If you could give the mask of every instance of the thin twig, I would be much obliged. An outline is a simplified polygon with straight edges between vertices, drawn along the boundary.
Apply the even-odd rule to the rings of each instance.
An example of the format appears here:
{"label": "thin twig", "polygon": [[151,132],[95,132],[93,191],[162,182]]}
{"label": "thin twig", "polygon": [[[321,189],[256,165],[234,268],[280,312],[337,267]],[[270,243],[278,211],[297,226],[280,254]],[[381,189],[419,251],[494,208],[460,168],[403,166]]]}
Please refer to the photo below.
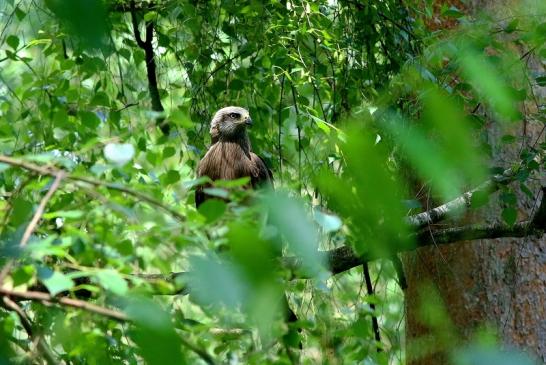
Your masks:
{"label": "thin twig", "polygon": [[26,246],[30,238],[43,214],[46,206],[48,202],[51,198],[60,185],[61,182],[65,175],[65,172],[61,170],[58,170],[55,176],[55,179],[47,192],[40,202],[40,203],[37,209],[25,231],[19,244],[20,248],[22,248]]}
{"label": "thin twig", "polygon": [[[375,339],[377,343],[376,346],[376,350],[378,353],[382,352],[381,342],[382,344],[377,316],[375,303],[374,303],[372,298],[369,304],[372,312],[371,314],[372,324]],[[369,270],[369,266],[366,261],[363,265],[363,270],[367,291],[368,296],[370,297],[374,295],[374,290],[372,284]]]}
{"label": "thin twig", "polygon": [[131,321],[125,313],[99,306],[83,300],[75,299],[64,297],[55,297],[45,292],[29,291],[21,292],[23,291],[15,291],[4,288],[0,288],[0,296],[7,296],[14,299],[25,300],[40,301],[46,304],[54,303],[79,309],[104,316],[114,320],[123,322],[126,321]]}
{"label": "thin twig", "polygon": [[[115,190],[132,196],[153,206],[163,209],[174,217],[181,221],[185,220],[184,216],[178,212],[153,198],[147,195],[118,184],[104,182],[86,177],[76,176],[66,173],[65,179],[75,181],[86,183],[96,187],[104,187],[110,190]],[[57,172],[63,170],[51,167],[45,167],[30,163],[22,160],[0,155],[0,163],[4,163],[37,173],[43,175],[56,176]]]}
{"label": "thin twig", "polygon": [[44,357],[47,363],[51,365],[59,364],[59,362],[43,337],[38,334],[34,334],[34,329],[31,323],[23,309],[16,303],[6,296],[3,297],[4,306],[9,310],[15,312],[18,316],[21,323],[27,334],[30,339],[34,338],[37,342],[37,347]]}
{"label": "thin twig", "polygon": [[283,180],[282,167],[283,162],[282,159],[282,138],[281,140],[282,134],[282,105],[284,89],[285,80],[285,76],[284,72],[282,73],[280,84],[281,82],[280,97],[278,111],[278,142],[279,164],[279,174],[281,183],[281,185]]}
{"label": "thin twig", "polygon": [[[39,205],[30,222],[26,228],[19,244],[19,248],[24,248],[27,244],[29,240],[44,212],[46,205],[60,185],[61,181],[65,175],[64,171],[60,170],[55,173],[55,179],[49,189],[40,202]],[[5,278],[9,273],[13,265],[14,260],[12,259],[5,264],[0,273],[0,286],[1,286]]]}

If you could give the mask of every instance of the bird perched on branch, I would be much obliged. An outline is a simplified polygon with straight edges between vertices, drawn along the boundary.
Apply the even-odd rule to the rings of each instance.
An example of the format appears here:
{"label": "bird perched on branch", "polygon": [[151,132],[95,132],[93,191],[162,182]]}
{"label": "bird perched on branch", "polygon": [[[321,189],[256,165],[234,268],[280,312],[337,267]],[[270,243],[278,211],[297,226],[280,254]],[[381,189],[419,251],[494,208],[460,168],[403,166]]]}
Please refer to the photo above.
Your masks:
{"label": "bird perched on branch", "polygon": [[[208,176],[212,180],[229,180],[250,177],[249,188],[256,188],[262,185],[272,184],[273,178],[271,171],[267,168],[264,162],[259,156],[252,152],[251,145],[247,132],[247,126],[253,125],[248,110],[240,107],[230,106],[218,110],[211,121],[210,132],[213,143],[199,164],[197,173],[198,177]],[[297,321],[296,315],[289,307],[287,298],[283,295],[282,299],[286,321],[293,323]],[[197,208],[208,198],[207,194],[203,191],[204,187],[200,185],[196,190],[195,200]],[[290,331],[284,336],[288,338],[293,335],[294,331]]]}
{"label": "bird perched on branch", "polygon": [[[208,176],[212,180],[231,180],[250,176],[250,187],[255,188],[261,185],[272,183],[272,174],[260,157],[252,152],[251,145],[247,132],[247,126],[253,125],[248,110],[240,107],[230,106],[218,110],[211,121],[210,132],[213,143],[199,164],[197,173],[198,177]],[[195,200],[197,208],[207,199],[207,195],[203,190],[203,186],[199,186],[196,191]]]}

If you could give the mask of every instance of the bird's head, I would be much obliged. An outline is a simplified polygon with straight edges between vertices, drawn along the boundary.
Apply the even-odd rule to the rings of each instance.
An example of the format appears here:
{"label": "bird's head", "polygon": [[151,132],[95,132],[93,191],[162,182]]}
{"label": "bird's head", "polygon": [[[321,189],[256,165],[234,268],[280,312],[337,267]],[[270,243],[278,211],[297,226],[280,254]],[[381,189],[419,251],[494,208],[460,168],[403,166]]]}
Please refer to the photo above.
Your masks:
{"label": "bird's head", "polygon": [[247,110],[241,107],[230,106],[221,109],[216,112],[211,122],[210,132],[213,140],[224,139],[222,138],[229,139],[236,138],[240,136],[244,136],[246,131],[246,127],[252,125],[252,120]]}

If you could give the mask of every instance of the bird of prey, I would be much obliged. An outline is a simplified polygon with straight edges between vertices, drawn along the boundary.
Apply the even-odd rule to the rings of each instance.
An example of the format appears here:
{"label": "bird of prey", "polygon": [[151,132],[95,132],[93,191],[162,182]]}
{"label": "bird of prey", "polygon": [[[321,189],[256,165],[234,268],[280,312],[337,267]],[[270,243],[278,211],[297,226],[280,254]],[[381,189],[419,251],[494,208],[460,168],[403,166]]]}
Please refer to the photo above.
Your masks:
{"label": "bird of prey", "polygon": [[[250,176],[250,188],[256,188],[262,185],[272,183],[272,174],[260,157],[252,152],[251,145],[247,132],[247,127],[252,125],[252,120],[247,110],[241,107],[231,106],[220,109],[216,112],[211,122],[210,129],[212,144],[199,164],[197,172],[198,177],[208,176],[212,180],[231,180]],[[195,200],[197,208],[208,198],[203,190],[204,186],[199,186],[196,190]]]}
{"label": "bird of prey", "polygon": [[[250,177],[250,183],[249,188],[256,188],[262,185],[272,184],[273,177],[271,172],[260,157],[252,152],[251,145],[247,132],[247,127],[252,125],[252,120],[247,110],[241,107],[231,106],[218,110],[211,121],[210,132],[212,139],[212,144],[199,164],[197,173],[198,177],[208,176],[212,180],[227,180]],[[290,322],[297,322],[296,314],[289,307],[287,298],[283,296],[282,300],[286,319]],[[195,200],[197,208],[208,198],[203,186],[199,186],[196,190]],[[289,331],[285,336],[291,336]]]}

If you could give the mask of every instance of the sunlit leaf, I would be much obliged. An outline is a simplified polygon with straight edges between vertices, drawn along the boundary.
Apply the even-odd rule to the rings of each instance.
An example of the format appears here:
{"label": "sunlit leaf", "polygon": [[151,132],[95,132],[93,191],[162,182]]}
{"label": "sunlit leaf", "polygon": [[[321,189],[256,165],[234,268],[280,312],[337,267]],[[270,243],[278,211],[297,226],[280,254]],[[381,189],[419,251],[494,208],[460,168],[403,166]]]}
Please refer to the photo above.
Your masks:
{"label": "sunlit leaf", "polygon": [[135,152],[133,145],[126,143],[125,144],[109,143],[104,148],[104,155],[107,160],[115,165],[122,166],[126,164],[131,161],[134,156]]}
{"label": "sunlit leaf", "polygon": [[51,295],[55,295],[59,293],[70,289],[74,286],[74,282],[72,280],[62,273],[57,271],[53,271],[46,267],[38,267],[37,273],[40,280],[46,287]]}

